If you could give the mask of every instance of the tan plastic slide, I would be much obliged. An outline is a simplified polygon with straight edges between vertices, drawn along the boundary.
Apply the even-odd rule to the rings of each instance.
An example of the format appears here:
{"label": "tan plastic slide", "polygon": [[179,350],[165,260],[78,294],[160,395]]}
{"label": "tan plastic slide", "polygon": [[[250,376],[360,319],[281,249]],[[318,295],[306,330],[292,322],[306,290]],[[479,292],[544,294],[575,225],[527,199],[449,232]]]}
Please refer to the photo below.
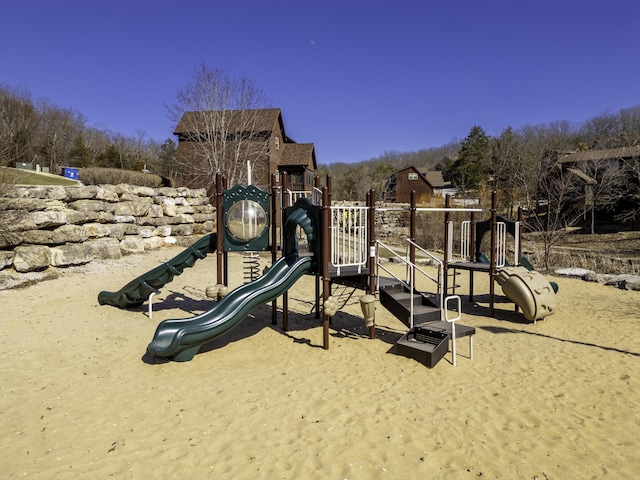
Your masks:
{"label": "tan plastic slide", "polygon": [[551,315],[555,312],[556,304],[556,295],[550,283],[538,272],[529,270],[522,266],[501,268],[496,277],[496,280],[501,287],[506,297],[517,305],[522,311],[527,320],[534,321],[544,318]]}

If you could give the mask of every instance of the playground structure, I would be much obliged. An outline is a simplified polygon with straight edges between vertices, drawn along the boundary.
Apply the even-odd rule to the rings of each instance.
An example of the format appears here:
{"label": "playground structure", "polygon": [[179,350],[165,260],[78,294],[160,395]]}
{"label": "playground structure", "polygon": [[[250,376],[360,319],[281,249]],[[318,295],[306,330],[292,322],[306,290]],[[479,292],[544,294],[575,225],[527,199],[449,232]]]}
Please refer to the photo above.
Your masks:
{"label": "playground structure", "polygon": [[[535,271],[521,251],[522,240],[521,236],[522,208],[518,208],[518,221],[512,221],[497,214],[496,192],[493,191],[490,218],[481,222],[476,222],[475,215],[476,211],[471,211],[471,219],[461,223],[461,247],[460,260],[453,263],[453,248],[452,244],[453,232],[453,224],[449,219],[450,209],[445,214],[445,252],[444,267],[445,271],[453,270],[453,292],[455,293],[455,279],[459,269],[469,271],[469,301],[473,301],[474,272],[488,273],[490,279],[489,314],[494,317],[495,307],[495,283],[502,287],[504,295],[519,308],[527,320],[535,322],[553,314],[556,307],[557,284],[548,282],[540,273]],[[513,264],[508,262],[507,240],[509,236],[513,239]],[[482,243],[487,232],[490,236],[489,257],[482,251]],[[447,273],[445,277],[445,291],[448,291],[448,281],[450,277]],[[445,207],[449,207],[449,196]]]}
{"label": "playground structure", "polygon": [[[526,312],[539,306],[534,299],[532,308],[521,297],[522,284],[529,285],[533,281],[522,272],[510,272],[496,260],[496,250],[504,241],[495,239],[498,230],[494,207],[489,228],[492,240],[490,262],[452,262],[450,235],[453,229],[445,218],[445,257],[441,260],[415,243],[416,215],[418,211],[468,211],[473,220],[464,228],[469,241],[463,242],[469,252],[472,236],[479,229],[472,218],[481,209],[450,208],[449,203],[443,209],[418,209],[412,194],[410,232],[404,256],[377,240],[375,234],[376,191],[370,190],[364,206],[335,206],[331,204],[331,177],[327,177],[326,185],[320,189],[318,178],[312,192],[293,192],[287,188],[287,175],[283,174],[283,188],[278,188],[273,176],[270,194],[252,185],[246,187],[237,185],[228,190],[221,175],[216,177],[217,232],[207,235],[169,261],[135,279],[116,292],[101,292],[98,297],[99,303],[124,308],[139,307],[183,270],[209,254],[216,253],[216,286],[207,288],[207,295],[217,297],[209,310],[190,318],[165,320],[160,323],[148,348],[148,353],[178,361],[190,361],[202,346],[236,326],[260,305],[272,302],[272,325],[278,322],[277,298],[282,296],[282,329],[288,330],[288,290],[303,275],[315,275],[315,305],[316,319],[322,311],[323,349],[329,349],[330,320],[338,308],[331,289],[338,285],[363,290],[360,302],[370,338],[375,338],[375,300],[379,297],[380,303],[410,329],[395,345],[396,353],[417,359],[431,368],[451,349],[453,355],[452,364],[456,364],[455,338],[469,336],[469,357],[473,359],[473,327],[455,325],[461,314],[461,298],[455,294],[455,285],[448,287],[449,269],[457,270],[486,271],[491,275],[491,306],[493,315],[493,280],[502,282],[506,295]],[[245,279],[249,282],[228,292],[228,252],[243,252],[246,259]],[[387,250],[407,267],[404,279],[394,275],[380,260],[381,250]],[[438,275],[434,278],[416,264],[416,251],[438,263]],[[258,251],[271,251],[271,265],[263,275],[259,274],[253,254]],[[435,284],[433,293],[420,292],[416,287],[416,275],[424,275]],[[454,301],[457,317],[449,318],[449,304]],[[553,313],[554,305],[546,310],[547,315]],[[536,312],[535,319],[544,318]]]}

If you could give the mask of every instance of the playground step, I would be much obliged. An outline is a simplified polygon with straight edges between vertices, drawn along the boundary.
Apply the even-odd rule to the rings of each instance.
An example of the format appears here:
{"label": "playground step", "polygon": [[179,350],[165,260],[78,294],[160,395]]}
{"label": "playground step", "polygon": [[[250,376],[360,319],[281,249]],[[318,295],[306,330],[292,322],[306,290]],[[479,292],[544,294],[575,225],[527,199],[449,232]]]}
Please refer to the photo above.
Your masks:
{"label": "playground step", "polygon": [[369,283],[369,276],[367,272],[366,274],[334,277],[331,278],[331,280],[334,284],[338,284],[362,290],[367,290]]}
{"label": "playground step", "polygon": [[412,296],[414,301],[413,316],[413,323],[417,324],[432,321],[439,321],[441,317],[440,309],[429,302],[427,298],[419,294],[411,295],[409,292],[380,289],[380,302],[386,309],[407,326],[411,326],[411,302]]}
{"label": "playground step", "polygon": [[395,348],[396,353],[400,355],[415,359],[429,368],[433,368],[444,356],[448,351],[448,346],[450,334],[444,332],[432,330],[427,327],[421,326],[416,326],[408,332],[396,343]]}

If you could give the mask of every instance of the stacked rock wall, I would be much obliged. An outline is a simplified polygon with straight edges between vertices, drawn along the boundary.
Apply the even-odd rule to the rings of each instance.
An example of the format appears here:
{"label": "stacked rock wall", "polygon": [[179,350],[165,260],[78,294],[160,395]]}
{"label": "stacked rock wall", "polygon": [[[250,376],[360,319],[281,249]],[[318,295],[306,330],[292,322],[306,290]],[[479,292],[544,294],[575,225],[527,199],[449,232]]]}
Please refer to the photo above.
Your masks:
{"label": "stacked rock wall", "polygon": [[[97,259],[116,259],[127,253],[140,253],[169,244],[186,246],[194,242],[197,236],[215,231],[215,208],[211,205],[204,189],[171,188],[167,187],[157,188],[141,187],[121,184],[96,186],[4,186],[0,194],[0,270],[10,268],[20,273],[45,270],[50,267],[62,267],[84,264]],[[376,237],[385,241],[402,241],[408,235],[409,211],[377,210],[376,215]],[[339,202],[335,205],[357,205],[357,202]],[[406,207],[397,204],[377,206]]]}
{"label": "stacked rock wall", "polygon": [[5,186],[0,195],[0,270],[11,267],[18,272],[42,271],[50,267],[62,267],[87,263],[95,259],[114,259],[128,253],[139,253],[169,244],[187,245],[195,241],[194,237],[212,232],[215,228],[215,208],[211,205],[204,189],[138,187],[129,185],[104,185],[100,186]]}
{"label": "stacked rock wall", "polygon": [[[380,209],[376,211],[376,216],[375,220],[376,226],[376,238],[393,243],[403,243],[409,235],[410,225],[410,213],[408,209],[409,205],[407,204],[393,203],[391,204],[377,203],[375,207]],[[393,209],[391,210],[384,210],[385,207]],[[395,210],[403,207],[405,210]]]}

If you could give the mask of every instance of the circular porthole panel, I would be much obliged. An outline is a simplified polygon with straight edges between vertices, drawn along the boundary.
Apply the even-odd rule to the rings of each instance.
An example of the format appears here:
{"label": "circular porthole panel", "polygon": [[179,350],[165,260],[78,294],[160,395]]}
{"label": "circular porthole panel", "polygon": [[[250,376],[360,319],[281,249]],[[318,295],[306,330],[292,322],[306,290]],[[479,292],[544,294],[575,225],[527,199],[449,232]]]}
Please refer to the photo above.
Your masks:
{"label": "circular porthole panel", "polygon": [[226,216],[226,228],[233,238],[240,242],[245,243],[257,238],[262,234],[267,225],[267,216],[263,207],[258,203],[252,200],[245,199],[233,204],[229,209]]}

